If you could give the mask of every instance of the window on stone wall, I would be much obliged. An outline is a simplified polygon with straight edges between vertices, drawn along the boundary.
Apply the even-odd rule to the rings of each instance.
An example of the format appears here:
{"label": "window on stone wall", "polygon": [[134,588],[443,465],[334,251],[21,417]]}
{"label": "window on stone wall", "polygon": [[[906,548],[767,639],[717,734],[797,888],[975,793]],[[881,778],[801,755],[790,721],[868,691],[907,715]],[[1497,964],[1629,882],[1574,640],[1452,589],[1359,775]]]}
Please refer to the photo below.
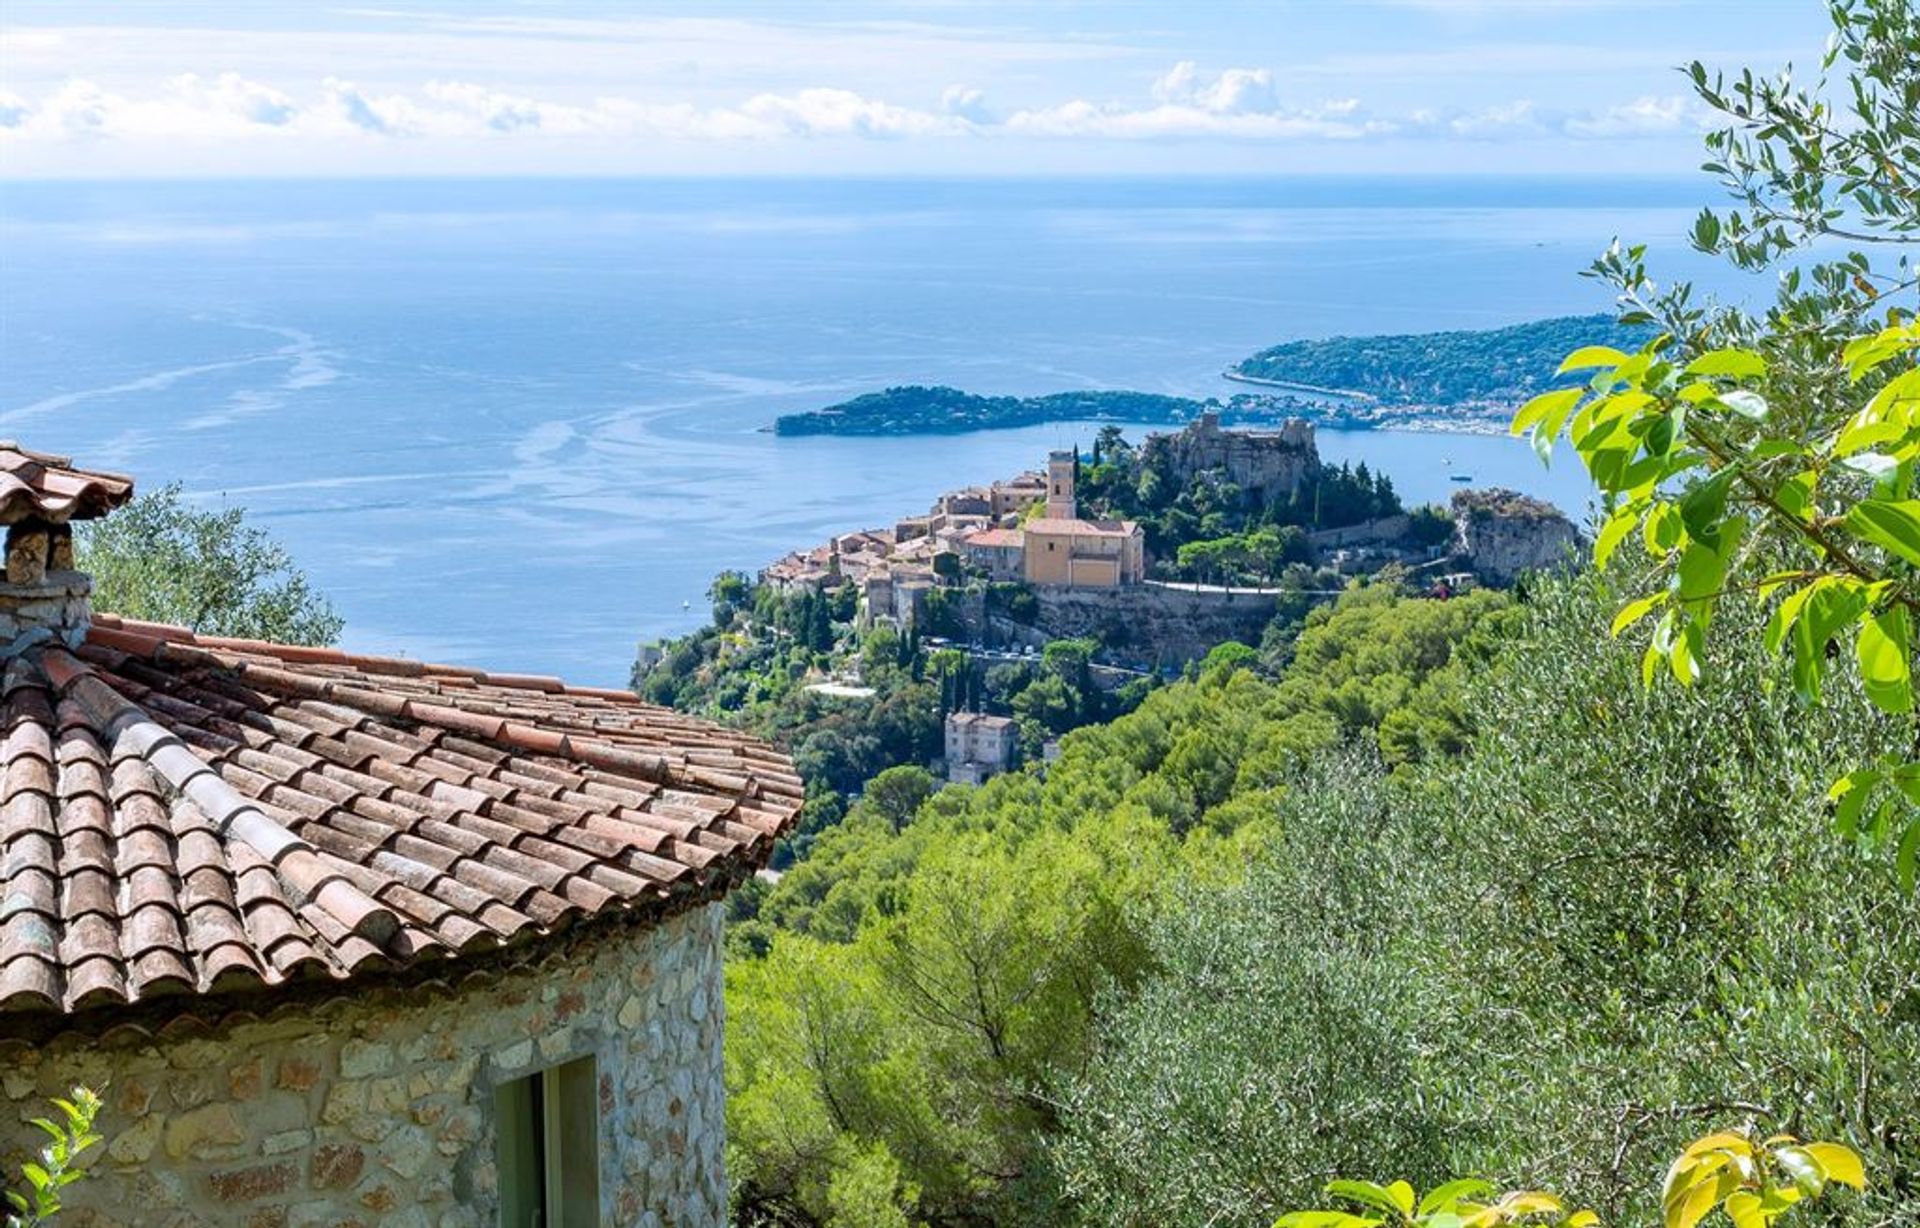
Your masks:
{"label": "window on stone wall", "polygon": [[496,1157],[502,1228],[594,1228],[599,1222],[597,1119],[597,1081],[593,1057],[584,1057],[499,1086],[495,1091]]}

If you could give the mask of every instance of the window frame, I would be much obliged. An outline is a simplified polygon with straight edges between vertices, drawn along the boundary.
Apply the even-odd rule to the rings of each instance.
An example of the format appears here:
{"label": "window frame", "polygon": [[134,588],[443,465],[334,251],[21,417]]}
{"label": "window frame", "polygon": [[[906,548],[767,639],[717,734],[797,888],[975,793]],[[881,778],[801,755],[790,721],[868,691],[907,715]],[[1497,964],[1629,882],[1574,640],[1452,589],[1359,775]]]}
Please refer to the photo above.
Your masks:
{"label": "window frame", "polygon": [[496,1085],[493,1092],[498,1214],[500,1228],[597,1228],[600,1221],[598,1063],[591,1053],[535,1070]]}

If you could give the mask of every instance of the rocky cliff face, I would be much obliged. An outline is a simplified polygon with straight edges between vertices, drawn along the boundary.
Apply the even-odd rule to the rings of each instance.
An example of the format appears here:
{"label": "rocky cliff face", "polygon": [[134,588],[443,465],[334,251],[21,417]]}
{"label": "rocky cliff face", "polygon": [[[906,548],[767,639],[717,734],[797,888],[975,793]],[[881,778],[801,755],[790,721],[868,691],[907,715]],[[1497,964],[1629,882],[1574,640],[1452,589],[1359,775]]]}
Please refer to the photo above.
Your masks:
{"label": "rocky cliff face", "polygon": [[1150,435],[1142,445],[1142,462],[1153,469],[1163,467],[1182,483],[1203,472],[1220,472],[1243,489],[1250,501],[1265,502],[1292,494],[1320,465],[1311,424],[1303,419],[1289,419],[1278,431],[1222,430],[1217,413],[1204,414],[1178,433]]}
{"label": "rocky cliff face", "polygon": [[1510,490],[1493,488],[1456,492],[1450,503],[1455,525],[1455,550],[1481,579],[1492,584],[1509,584],[1524,572],[1559,567],[1585,548],[1584,539],[1572,522],[1554,506]]}

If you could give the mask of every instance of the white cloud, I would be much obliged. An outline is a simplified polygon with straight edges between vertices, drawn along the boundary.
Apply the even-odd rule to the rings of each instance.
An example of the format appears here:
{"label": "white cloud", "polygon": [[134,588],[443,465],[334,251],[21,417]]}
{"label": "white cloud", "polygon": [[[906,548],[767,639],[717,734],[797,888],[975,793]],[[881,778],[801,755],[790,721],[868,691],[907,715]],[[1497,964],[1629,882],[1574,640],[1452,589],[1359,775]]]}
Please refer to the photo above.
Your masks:
{"label": "white cloud", "polygon": [[0,92],[0,141],[58,145],[77,141],[182,142],[217,145],[256,140],[299,141],[560,141],[581,137],[628,143],[997,138],[1092,141],[1217,140],[1260,142],[1347,141],[1389,137],[1490,141],[1552,137],[1573,140],[1632,139],[1674,134],[1699,125],[1699,107],[1683,98],[1648,96],[1595,110],[1553,113],[1523,100],[1473,110],[1373,112],[1352,96],[1290,106],[1269,69],[1234,67],[1208,74],[1192,61],[1180,61],[1152,82],[1145,100],[1096,102],[1083,98],[995,113],[979,89],[952,85],[925,109],[838,87],[757,93],[732,103],[659,102],[614,95],[565,102],[462,79],[434,79],[413,90],[373,90],[330,76],[304,97],[233,73],[173,76],[148,95],[132,96],[83,79],[68,80],[34,98]]}
{"label": "white cloud", "polygon": [[1574,136],[1596,138],[1656,135],[1688,130],[1699,130],[1708,126],[1710,115],[1705,106],[1696,99],[1674,95],[1663,97],[1645,96],[1626,104],[1609,107],[1597,113],[1568,120],[1567,131]]}
{"label": "white cloud", "polygon": [[1202,77],[1194,60],[1180,62],[1153,83],[1151,90],[1153,98],[1164,106],[1198,110],[1212,114],[1271,114],[1279,110],[1272,73],[1266,69],[1228,68],[1210,81]]}
{"label": "white cloud", "polygon": [[987,125],[996,122],[996,117],[987,104],[982,90],[955,85],[943,91],[941,102],[941,113],[979,125]]}

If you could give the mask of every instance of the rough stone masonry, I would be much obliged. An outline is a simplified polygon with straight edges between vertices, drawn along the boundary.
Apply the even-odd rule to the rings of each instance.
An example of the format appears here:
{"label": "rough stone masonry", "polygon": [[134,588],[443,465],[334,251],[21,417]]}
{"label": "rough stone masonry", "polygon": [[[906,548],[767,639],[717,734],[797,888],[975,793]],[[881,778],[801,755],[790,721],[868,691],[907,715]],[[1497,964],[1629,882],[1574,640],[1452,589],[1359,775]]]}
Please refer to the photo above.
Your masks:
{"label": "rough stone masonry", "polygon": [[456,982],[396,985],[303,1000],[276,994],[265,1017],[239,1012],[210,1025],[177,1018],[153,1037],[123,1022],[98,1037],[75,1025],[38,1043],[18,1039],[0,1044],[0,1081],[13,1114],[0,1128],[8,1173],[44,1139],[27,1122],[78,1083],[97,1088],[106,1103],[98,1124],[107,1141],[90,1155],[87,1178],[70,1188],[60,1228],[186,1228],[205,1224],[268,1228],[491,1228],[498,1220],[492,1093],[501,1082],[584,1056],[594,1057],[598,1074],[601,1224],[638,1228],[717,1228],[724,1220],[721,905],[709,903],[649,928],[624,919],[582,928],[567,940],[541,945],[539,961],[494,972],[447,966]]}

